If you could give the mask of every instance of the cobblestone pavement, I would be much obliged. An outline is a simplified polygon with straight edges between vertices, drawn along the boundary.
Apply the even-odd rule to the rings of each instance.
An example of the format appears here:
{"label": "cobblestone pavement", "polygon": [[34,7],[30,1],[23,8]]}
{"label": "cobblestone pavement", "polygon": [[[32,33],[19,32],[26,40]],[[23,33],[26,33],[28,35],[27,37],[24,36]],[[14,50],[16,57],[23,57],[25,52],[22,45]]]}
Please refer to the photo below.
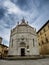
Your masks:
{"label": "cobblestone pavement", "polygon": [[45,59],[41,59],[35,60],[0,60],[0,65],[49,65],[49,58]]}

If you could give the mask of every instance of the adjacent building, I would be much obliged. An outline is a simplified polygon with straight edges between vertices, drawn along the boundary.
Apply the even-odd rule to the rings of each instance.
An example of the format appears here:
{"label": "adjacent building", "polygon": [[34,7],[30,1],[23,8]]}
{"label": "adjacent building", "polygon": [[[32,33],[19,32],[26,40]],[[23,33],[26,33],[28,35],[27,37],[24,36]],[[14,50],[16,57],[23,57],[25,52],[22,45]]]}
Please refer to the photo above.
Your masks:
{"label": "adjacent building", "polygon": [[10,40],[9,47],[9,51],[8,55],[13,56],[20,56],[33,55],[39,55],[39,51],[38,47],[37,36],[35,28],[32,27],[28,24],[29,23],[24,20],[26,19],[22,19],[21,23],[18,22],[18,23],[15,28],[14,27],[11,31]]}
{"label": "adjacent building", "polygon": [[49,19],[40,29],[37,33],[38,37],[38,41],[40,54],[44,55],[47,54],[45,55],[49,54]]}
{"label": "adjacent building", "polygon": [[6,45],[2,44],[2,38],[0,36],[0,58],[6,57],[8,54],[8,47]]}

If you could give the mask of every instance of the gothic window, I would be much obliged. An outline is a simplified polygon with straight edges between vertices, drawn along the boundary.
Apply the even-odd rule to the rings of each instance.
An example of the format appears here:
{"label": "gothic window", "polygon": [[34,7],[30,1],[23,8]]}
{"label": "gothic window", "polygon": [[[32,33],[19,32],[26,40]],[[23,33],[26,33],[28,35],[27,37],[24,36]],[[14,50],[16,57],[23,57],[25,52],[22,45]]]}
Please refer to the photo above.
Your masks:
{"label": "gothic window", "polygon": [[12,48],[13,46],[13,38],[12,40]]}
{"label": "gothic window", "polygon": [[33,40],[33,46],[35,46],[34,39]]}

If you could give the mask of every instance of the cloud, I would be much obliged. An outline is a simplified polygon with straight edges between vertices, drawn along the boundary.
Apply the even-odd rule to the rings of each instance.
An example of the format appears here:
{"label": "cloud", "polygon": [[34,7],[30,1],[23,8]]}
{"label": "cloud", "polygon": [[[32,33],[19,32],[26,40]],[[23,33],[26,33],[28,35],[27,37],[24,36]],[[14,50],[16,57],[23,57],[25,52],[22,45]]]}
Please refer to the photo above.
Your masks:
{"label": "cloud", "polygon": [[26,0],[10,0],[17,5],[17,6],[23,10],[27,9],[25,10],[27,10],[28,8],[27,1]]}
{"label": "cloud", "polygon": [[[0,0],[0,36],[3,37],[3,43],[7,45],[8,43],[9,45],[10,31],[15,25],[16,27],[17,21],[21,21],[21,20],[23,17],[28,21],[31,26],[36,28],[38,31],[39,29],[49,18],[49,0]],[[3,32],[4,32],[4,33],[3,34]]]}
{"label": "cloud", "polygon": [[36,32],[37,31],[49,20],[49,16],[48,11],[46,14],[45,12],[39,16],[31,25],[36,28]]}
{"label": "cloud", "polygon": [[44,6],[48,4],[49,2],[49,0],[23,0],[25,1],[21,0],[11,0],[11,2],[12,2],[17,6],[23,10],[26,11],[32,11],[33,13],[34,9],[40,10],[38,11],[42,11],[43,7]]}
{"label": "cloud", "polygon": [[6,12],[6,8],[2,7],[0,7],[0,18],[1,20],[4,16]]}
{"label": "cloud", "polygon": [[10,29],[4,28],[4,26],[0,25],[0,37],[4,38],[3,39],[3,42],[1,43],[5,44],[4,40],[8,41],[7,42],[6,45],[9,46],[9,42],[10,34]]}
{"label": "cloud", "polygon": [[[0,34],[1,37],[3,38],[2,44],[4,44],[6,45],[9,46],[10,34],[9,33],[11,33],[8,31],[9,32],[8,34],[4,34],[5,32],[3,34]],[[7,30],[6,30],[7,31]]]}

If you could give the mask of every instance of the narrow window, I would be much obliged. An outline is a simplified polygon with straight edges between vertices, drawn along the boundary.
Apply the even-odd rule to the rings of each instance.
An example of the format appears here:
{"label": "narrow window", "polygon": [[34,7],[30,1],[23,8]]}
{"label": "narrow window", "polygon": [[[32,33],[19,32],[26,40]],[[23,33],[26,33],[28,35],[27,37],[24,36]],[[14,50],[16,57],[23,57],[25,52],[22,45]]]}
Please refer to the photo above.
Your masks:
{"label": "narrow window", "polygon": [[45,32],[45,29],[42,30]]}
{"label": "narrow window", "polygon": [[48,39],[46,37],[46,41],[48,44]]}
{"label": "narrow window", "polygon": [[48,24],[48,28],[49,30],[49,26]]}
{"label": "narrow window", "polygon": [[40,47],[40,42],[39,45]]}
{"label": "narrow window", "polygon": [[41,31],[40,34],[41,36]]}
{"label": "narrow window", "polygon": [[42,43],[43,44],[44,44],[43,40]]}
{"label": "narrow window", "polygon": [[46,37],[46,34],[45,35]]}
{"label": "narrow window", "polygon": [[27,49],[29,49],[29,45],[27,45]]}
{"label": "narrow window", "polygon": [[13,46],[13,38],[12,40],[12,48]]}
{"label": "narrow window", "polygon": [[35,46],[34,42],[34,38],[33,41],[33,46]]}

